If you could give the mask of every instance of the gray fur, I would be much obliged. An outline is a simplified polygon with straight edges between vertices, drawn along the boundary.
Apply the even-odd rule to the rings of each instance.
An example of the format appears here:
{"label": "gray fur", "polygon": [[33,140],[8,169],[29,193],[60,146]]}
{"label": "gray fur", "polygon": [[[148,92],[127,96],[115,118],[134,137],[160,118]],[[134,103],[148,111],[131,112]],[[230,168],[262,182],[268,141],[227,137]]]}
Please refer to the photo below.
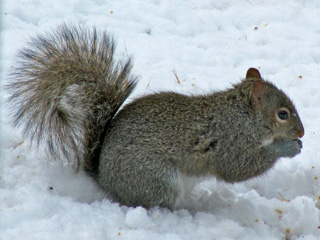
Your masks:
{"label": "gray fur", "polygon": [[15,125],[24,125],[24,135],[37,143],[46,142],[50,153],[56,158],[61,158],[61,152],[71,164],[77,169],[81,168],[93,173],[96,171],[101,144],[101,139],[106,127],[117,111],[130,94],[136,85],[136,77],[131,76],[131,58],[123,62],[115,62],[113,55],[115,50],[115,41],[105,33],[99,33],[95,29],[91,31],[78,27],[69,27],[62,25],[55,32],[33,38],[24,49],[19,52],[19,59],[18,66],[10,78],[9,83],[6,87],[11,93],[9,103],[12,108],[13,116]]}
{"label": "gray fur", "polygon": [[[131,66],[130,60],[123,66],[115,66],[113,58],[114,44],[106,34],[102,34],[102,39],[98,39],[96,31],[90,32],[86,30],[63,26],[55,34],[48,37],[39,37],[32,42],[32,47],[22,50],[22,65],[11,78],[12,82],[8,87],[12,94],[10,101],[14,106],[19,106],[15,114],[15,124],[25,124],[25,132],[28,136],[35,134],[37,141],[47,140],[52,154],[56,155],[58,147],[70,161],[76,159],[78,166],[94,176],[100,186],[116,201],[129,206],[142,206],[146,207],[161,206],[172,209],[177,207],[177,200],[182,194],[180,180],[188,178],[214,177],[229,182],[239,182],[261,175],[271,168],[279,157],[292,157],[301,152],[302,144],[299,138],[303,136],[304,130],[297,112],[292,102],[284,93],[269,82],[262,79],[258,70],[249,68],[246,79],[227,90],[206,95],[187,96],[172,92],[162,92],[137,99],[116,113],[135,86],[136,78],[130,75]],[[280,121],[276,114],[284,108],[289,110],[288,120]]]}

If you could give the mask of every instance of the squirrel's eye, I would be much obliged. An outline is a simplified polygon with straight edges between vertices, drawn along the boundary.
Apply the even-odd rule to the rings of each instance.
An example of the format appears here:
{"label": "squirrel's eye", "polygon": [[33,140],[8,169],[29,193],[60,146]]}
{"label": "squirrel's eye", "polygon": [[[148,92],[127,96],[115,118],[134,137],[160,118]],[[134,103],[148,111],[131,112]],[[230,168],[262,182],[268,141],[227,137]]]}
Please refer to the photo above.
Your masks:
{"label": "squirrel's eye", "polygon": [[290,117],[290,111],[289,109],[285,107],[281,107],[276,113],[276,118],[279,123],[283,123],[287,122],[287,121]]}
{"label": "squirrel's eye", "polygon": [[288,112],[284,110],[282,110],[278,112],[278,115],[281,120],[285,120],[288,119]]}

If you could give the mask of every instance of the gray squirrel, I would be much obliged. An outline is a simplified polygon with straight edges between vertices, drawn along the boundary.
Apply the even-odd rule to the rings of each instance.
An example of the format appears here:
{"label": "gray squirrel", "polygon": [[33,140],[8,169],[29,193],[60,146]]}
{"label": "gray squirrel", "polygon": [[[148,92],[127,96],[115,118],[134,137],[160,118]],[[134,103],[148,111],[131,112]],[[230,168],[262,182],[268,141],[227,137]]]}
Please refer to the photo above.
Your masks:
{"label": "gray squirrel", "polygon": [[142,206],[148,208],[156,206],[178,209],[193,185],[203,178],[213,177],[231,183],[244,181],[261,175],[271,168],[280,157],[293,157],[301,152],[304,129],[298,114],[291,100],[273,84],[263,79],[257,69],[251,68],[247,71],[246,78],[229,89],[204,95],[188,96],[172,92],[161,92],[138,98],[126,105],[122,106],[135,88],[138,78],[131,73],[133,63],[129,57],[126,61],[116,60],[114,54],[116,43],[107,33],[76,26],[68,26],[63,24],[54,31],[32,39],[26,47],[19,51],[19,61],[14,73],[10,76],[6,88],[10,92],[9,103],[12,109],[15,126],[24,125],[24,135],[39,144],[45,141],[52,156],[61,159],[65,158],[73,165],[74,169],[86,171],[113,200],[128,206]]}

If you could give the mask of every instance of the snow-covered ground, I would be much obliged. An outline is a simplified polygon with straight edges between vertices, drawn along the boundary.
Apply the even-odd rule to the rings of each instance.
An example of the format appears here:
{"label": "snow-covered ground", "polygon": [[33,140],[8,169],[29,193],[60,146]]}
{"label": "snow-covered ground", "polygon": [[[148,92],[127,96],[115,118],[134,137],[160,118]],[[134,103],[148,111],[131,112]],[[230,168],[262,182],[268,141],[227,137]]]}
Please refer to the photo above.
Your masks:
{"label": "snow-covered ground", "polygon": [[[27,139],[22,139],[21,134],[12,128],[9,122],[8,111],[1,106],[1,128],[0,143],[1,147],[0,212],[0,240],[23,239],[41,240],[60,239],[66,240],[91,239],[173,239],[320,239],[320,147],[320,0],[314,0],[177,0],[173,1],[157,0],[97,0],[93,1],[67,0],[44,1],[32,0],[2,0],[1,13],[1,86],[5,83],[8,72],[15,67],[15,53],[30,37],[53,28],[63,22],[74,23],[109,31],[118,39],[118,56],[133,55],[135,64],[134,71],[141,79],[133,98],[161,90],[171,90],[190,94],[224,89],[243,78],[249,66],[259,68],[262,75],[273,82],[290,96],[295,103],[305,128],[303,153],[292,159],[281,159],[276,166],[264,176],[240,184],[227,184],[214,179],[202,183],[195,190],[190,204],[196,211],[179,210],[173,212],[158,208],[150,209],[121,207],[107,198],[84,173],[75,174],[62,163],[50,160],[43,147],[29,147]],[[7,92],[1,91],[1,102],[6,98]]]}

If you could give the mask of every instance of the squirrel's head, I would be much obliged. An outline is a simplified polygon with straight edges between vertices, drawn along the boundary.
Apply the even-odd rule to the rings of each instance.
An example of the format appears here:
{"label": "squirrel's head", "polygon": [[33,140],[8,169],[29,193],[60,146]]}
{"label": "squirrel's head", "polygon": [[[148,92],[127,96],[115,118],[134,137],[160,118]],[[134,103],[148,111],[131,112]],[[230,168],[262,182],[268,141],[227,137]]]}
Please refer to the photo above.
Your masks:
{"label": "squirrel's head", "polygon": [[246,81],[250,81],[252,83],[250,95],[250,100],[252,109],[256,116],[261,116],[265,123],[265,127],[271,130],[271,140],[278,139],[294,140],[295,139],[302,138],[304,134],[304,129],[302,123],[294,105],[287,95],[283,91],[279,90],[276,86],[269,82],[262,79],[260,74],[258,70],[254,68],[250,68],[247,72]]}

